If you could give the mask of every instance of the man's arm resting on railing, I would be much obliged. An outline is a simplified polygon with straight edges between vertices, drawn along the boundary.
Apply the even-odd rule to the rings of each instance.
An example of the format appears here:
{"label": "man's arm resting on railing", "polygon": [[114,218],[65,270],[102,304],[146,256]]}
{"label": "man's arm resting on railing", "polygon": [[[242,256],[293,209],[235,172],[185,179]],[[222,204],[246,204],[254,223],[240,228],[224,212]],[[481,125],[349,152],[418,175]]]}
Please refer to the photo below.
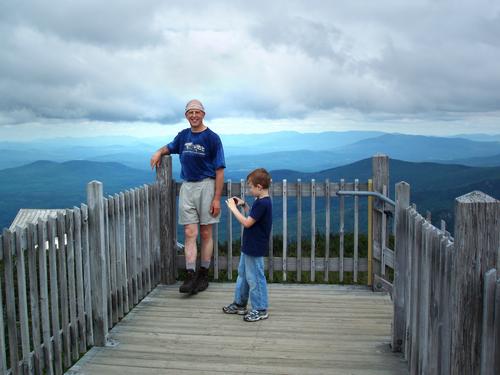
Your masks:
{"label": "man's arm resting on railing", "polygon": [[153,154],[151,158],[150,163],[152,169],[155,167],[159,167],[161,163],[161,159],[163,155],[168,155],[171,153],[170,152],[167,146],[163,146],[163,147],[159,149]]}

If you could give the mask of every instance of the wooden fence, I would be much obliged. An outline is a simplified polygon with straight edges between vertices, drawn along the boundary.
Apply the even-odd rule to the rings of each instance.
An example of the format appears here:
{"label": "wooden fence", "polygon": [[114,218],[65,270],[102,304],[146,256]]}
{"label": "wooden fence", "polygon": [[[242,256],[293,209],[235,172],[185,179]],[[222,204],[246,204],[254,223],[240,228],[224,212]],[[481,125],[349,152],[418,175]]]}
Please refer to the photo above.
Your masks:
{"label": "wooden fence", "polygon": [[393,350],[404,352],[411,374],[470,374],[487,375],[500,374],[500,279],[497,279],[500,260],[500,202],[480,192],[473,192],[456,199],[454,240],[446,231],[434,227],[409,204],[410,188],[405,182],[396,186],[396,224],[394,297]]}
{"label": "wooden fence", "polygon": [[160,226],[166,224],[160,221],[160,197],[165,184],[157,183],[130,190],[103,199],[102,184],[94,181],[88,184],[88,204],[75,207],[48,219],[11,230],[5,229],[0,237],[0,259],[3,266],[0,285],[0,374],[14,373],[60,374],[93,345],[105,345],[108,330],[166,276],[160,265]]}
{"label": "wooden fence", "polygon": [[[356,179],[352,182],[346,182],[343,178],[338,182],[312,180],[306,183],[298,179],[295,183],[285,180],[272,182],[269,191],[272,198],[279,199],[282,221],[281,231],[277,232],[274,228],[269,247],[269,256],[264,259],[269,280],[275,280],[275,272],[280,274],[279,281],[287,281],[293,273],[294,281],[303,282],[303,272],[307,273],[308,281],[317,283],[332,280],[342,283],[347,282],[358,283],[360,271],[366,273],[367,284],[378,290],[391,290],[391,284],[387,280],[386,270],[394,267],[394,252],[389,245],[389,237],[393,233],[389,225],[394,209],[394,205],[375,198],[377,194],[388,197],[388,157],[384,155],[375,155],[372,162],[373,179],[363,182]],[[222,215],[226,215],[225,225],[214,225],[214,238],[213,275],[215,280],[234,280],[233,272],[237,270],[240,257],[234,251],[233,246],[235,235],[242,236],[243,226],[235,221],[230,210],[226,210],[223,202]],[[249,196],[244,179],[237,182],[229,180],[225,184],[222,193],[224,197],[238,196],[245,200]],[[353,243],[349,252],[353,255],[347,258],[345,240],[346,202],[349,198],[352,202],[352,227],[349,232],[353,234]],[[359,253],[360,215],[367,215],[368,252],[366,257],[360,258]],[[324,256],[318,257],[318,225],[321,220],[324,225],[324,242],[321,252]],[[307,234],[303,230],[303,219],[306,200],[310,208]],[[333,257],[331,253],[333,246],[330,239],[331,234],[338,234],[338,256]],[[282,236],[282,245],[278,256],[274,253],[273,235]],[[184,254],[177,254],[177,269],[185,269]],[[225,231],[226,247],[222,253],[220,249],[219,234]],[[360,199],[367,199],[368,211],[360,212]],[[306,237],[309,242],[308,253],[303,250],[303,242]],[[338,218],[338,227],[334,228],[331,223],[335,214]],[[167,169],[172,165],[167,163],[169,157],[164,157],[163,168]],[[318,204],[325,208],[321,216],[317,211]],[[175,190],[177,197],[180,190],[181,183],[177,182]],[[334,213],[332,201],[338,200],[337,209]],[[289,208],[292,201],[297,210],[292,212]],[[293,246],[295,256],[289,256],[291,246]],[[294,240],[290,239],[289,232],[295,233]],[[171,171],[165,170],[163,175],[171,175]],[[373,195],[360,195],[372,191]],[[349,280],[345,277],[347,273],[351,273]],[[321,279],[317,278],[317,273],[321,273]],[[294,223],[289,225],[292,218]]]}

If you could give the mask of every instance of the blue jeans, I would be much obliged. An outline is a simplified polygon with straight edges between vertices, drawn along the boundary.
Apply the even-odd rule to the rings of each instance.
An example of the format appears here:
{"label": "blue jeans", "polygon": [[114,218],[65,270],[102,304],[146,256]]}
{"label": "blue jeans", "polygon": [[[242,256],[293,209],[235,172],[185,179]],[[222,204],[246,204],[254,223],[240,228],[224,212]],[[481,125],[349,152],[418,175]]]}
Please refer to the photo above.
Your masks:
{"label": "blue jeans", "polygon": [[268,304],[267,284],[264,272],[264,259],[262,256],[256,257],[241,253],[236,284],[234,301],[239,305],[246,306],[249,298],[253,309],[258,310],[267,310]]}

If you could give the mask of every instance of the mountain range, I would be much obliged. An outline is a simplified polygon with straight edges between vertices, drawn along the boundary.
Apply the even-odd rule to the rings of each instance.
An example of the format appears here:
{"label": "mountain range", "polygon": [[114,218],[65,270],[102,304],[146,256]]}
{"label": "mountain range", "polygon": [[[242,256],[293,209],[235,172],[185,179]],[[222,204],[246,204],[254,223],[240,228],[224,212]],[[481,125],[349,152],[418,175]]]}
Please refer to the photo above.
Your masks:
{"label": "mountain range", "polygon": [[[0,193],[2,198],[0,202],[0,226],[8,227],[20,208],[65,208],[74,206],[86,201],[86,184],[92,180],[98,180],[103,183],[105,196],[153,182],[155,178],[155,172],[131,168],[120,163],[87,161],[70,161],[66,162],[39,161],[19,167],[0,170]],[[480,190],[496,198],[500,197],[500,167],[470,167],[461,165],[430,163],[419,163],[390,159],[390,197],[394,195],[394,184],[399,181],[407,181],[411,187],[411,201],[416,204],[420,212],[430,211],[437,224],[440,219],[445,219],[449,226],[453,226],[453,199],[472,190]],[[274,182],[286,179],[293,182],[299,177],[305,182],[313,178],[317,181],[323,181],[327,178],[333,182],[342,179],[351,182],[357,177],[362,183],[371,178],[371,159],[364,159],[344,166],[326,169],[316,172],[301,172],[287,169],[271,170]],[[280,220],[278,216],[277,228]]]}
{"label": "mountain range", "polygon": [[[469,139],[463,137],[435,137],[375,132],[352,131],[347,132],[298,133],[294,132],[281,132],[262,134],[221,135],[225,151],[228,176],[232,178],[242,178],[255,166],[264,166],[270,170],[287,168],[293,166],[294,171],[313,172],[344,165],[370,157],[376,153],[384,153],[396,159],[417,162],[428,161],[476,166],[500,166],[500,136],[474,135]],[[168,142],[171,139],[121,137],[60,138],[39,140],[30,142],[0,142],[0,169],[15,167],[41,160],[61,162],[72,160],[85,160],[103,162],[117,162],[136,169],[149,170],[149,160],[154,151]],[[174,157],[174,173],[178,178],[180,169],[177,157]]]}

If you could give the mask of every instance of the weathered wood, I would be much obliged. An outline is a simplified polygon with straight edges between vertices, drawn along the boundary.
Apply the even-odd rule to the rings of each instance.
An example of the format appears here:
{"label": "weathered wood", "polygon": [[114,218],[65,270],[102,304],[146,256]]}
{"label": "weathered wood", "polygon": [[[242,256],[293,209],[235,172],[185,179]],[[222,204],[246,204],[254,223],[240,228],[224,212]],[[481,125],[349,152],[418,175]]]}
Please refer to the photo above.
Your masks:
{"label": "weathered wood", "polygon": [[76,294],[75,265],[74,258],[75,260],[74,239],[74,222],[73,211],[67,208],[66,213],[66,228],[65,228],[67,239],[67,255],[66,259],[67,263],[68,283],[68,300],[70,315],[70,335],[72,359],[75,360],[79,358],[78,337],[78,327],[76,303]]}
{"label": "weathered wood", "polygon": [[[345,230],[344,226],[345,210],[345,198],[342,194],[339,199],[339,256],[340,260],[339,281],[341,284],[344,280],[344,234]],[[343,190],[345,189],[345,183],[344,179],[340,179],[340,189]]]}
{"label": "weathered wood", "polygon": [[[500,373],[500,278],[496,281],[495,304],[495,316],[494,321],[493,332],[495,332],[495,356],[494,354],[495,361],[492,365],[496,374]],[[497,271],[497,276],[500,271],[500,267]]]}
{"label": "weathered wood", "polygon": [[[372,293],[365,288],[324,285],[285,285],[273,283],[269,285],[270,309],[270,318],[259,324],[258,345],[252,340],[241,340],[241,335],[249,336],[256,333],[254,325],[250,326],[241,319],[230,319],[216,308],[226,303],[234,291],[234,283],[213,283],[203,294],[196,297],[197,308],[193,310],[193,299],[182,298],[175,286],[160,286],[134,310],[134,314],[120,322],[113,330],[112,336],[121,342],[117,347],[95,348],[69,371],[81,374],[186,374],[197,372],[228,374],[248,373],[257,374],[390,375],[405,374],[405,363],[384,344],[390,334],[391,303],[388,295]],[[193,359],[191,352],[197,353],[197,361]],[[305,314],[311,318],[304,319]]]}
{"label": "weathered wood", "polygon": [[18,299],[19,309],[20,332],[23,368],[23,371],[32,371],[30,357],[29,359],[30,351],[29,329],[28,314],[27,292],[26,287],[26,279],[24,249],[22,244],[26,238],[26,228],[16,227],[15,234],[16,260],[17,282]]}
{"label": "weathered wood", "polygon": [[[133,257],[132,222],[132,202],[130,194],[130,191],[125,191],[125,211],[126,233],[126,255],[127,271],[128,297],[129,304],[128,305],[128,309],[131,310],[134,305],[134,292],[133,269]],[[163,275],[164,269],[163,265],[161,268],[162,275]],[[162,265],[164,260],[162,257],[161,262]],[[160,236],[162,232],[160,229]]]}
{"label": "weathered wood", "polygon": [[[121,237],[120,241],[122,247],[121,251],[121,255],[122,263],[121,272],[123,296],[123,313],[126,314],[129,312],[129,286],[128,269],[128,265],[129,259],[127,255],[127,230],[128,226],[126,212],[126,206],[125,193],[120,191],[119,198],[120,213],[121,221],[120,225],[121,227],[120,231]],[[160,231],[159,218],[158,216],[157,224],[156,228],[158,235]],[[159,253],[159,237],[158,240],[157,249]],[[159,199],[157,203],[159,204]],[[158,278],[160,277],[158,274]]]}
{"label": "weathered wood", "polygon": [[301,266],[302,252],[302,183],[300,178],[297,181],[296,205],[297,203],[297,226],[296,230],[297,240],[296,238],[297,246],[296,244],[297,250],[297,254],[298,264],[296,278],[297,276],[297,282],[301,282],[302,270]]}
{"label": "weathered wood", "polygon": [[[233,251],[232,247],[233,237],[232,229],[233,215],[231,211],[232,210],[228,210],[227,229],[227,258],[228,262],[227,267],[227,279],[232,281],[233,277],[233,268],[232,261]],[[231,180],[229,179],[226,184],[227,186],[227,194],[228,198],[232,197],[232,191]]]}
{"label": "weathered wood", "polygon": [[283,242],[282,249],[282,281],[285,282],[287,281],[287,240],[288,242],[287,224],[287,179],[283,180],[282,203],[283,226],[282,227],[282,244]]}
{"label": "weathered wood", "polygon": [[14,288],[6,286],[14,285],[14,265],[13,254],[15,250],[13,234],[10,230],[4,228],[2,237],[3,241],[4,269],[6,304],[6,312],[8,336],[10,367],[12,370],[17,369],[19,359],[18,348],[17,319],[16,308],[16,300]]}
{"label": "weathered wood", "polygon": [[130,193],[130,220],[131,229],[130,227],[131,237],[131,272],[133,292],[133,305],[135,305],[139,302],[140,298],[139,294],[140,292],[140,287],[138,275],[139,270],[138,259],[138,251],[137,229],[138,227],[136,222],[137,218],[136,212],[138,209],[136,205],[136,190],[131,188]]}
{"label": "weathered wood", "polygon": [[45,361],[43,366],[47,374],[52,375],[54,372],[52,361],[53,357],[52,345],[50,331],[49,297],[47,259],[47,233],[48,235],[47,221],[39,219],[36,226],[37,233],[38,255],[39,274],[40,286],[40,315],[42,334],[42,338],[44,346],[43,350],[43,354]]}
{"label": "weathered wood", "polygon": [[311,263],[310,270],[310,276],[311,282],[315,282],[316,265],[315,262],[316,240],[316,184],[315,179],[312,179],[310,184],[311,190],[311,252],[310,257]]}
{"label": "weathered wood", "polygon": [[175,282],[175,275],[176,271],[175,262],[175,227],[174,223],[176,223],[174,202],[172,197],[175,186],[172,177],[172,160],[171,156],[167,155],[162,157],[161,165],[157,170],[156,177],[160,187],[160,248],[162,276],[162,283],[171,284]]}
{"label": "weathered wood", "polygon": [[[372,287],[373,283],[373,248],[374,244],[373,237],[373,198],[374,197],[370,196],[366,199],[368,200],[367,205],[367,214],[368,218],[367,229],[367,245],[368,249],[367,250],[368,266],[367,285]],[[368,181],[368,191],[373,191],[373,184],[371,178]]]}
{"label": "weathered wood", "polygon": [[108,267],[108,278],[109,282],[108,285],[109,289],[108,302],[108,314],[110,315],[109,326],[111,327],[118,321],[117,294],[117,278],[116,267],[117,263],[116,236],[116,221],[114,207],[114,198],[110,195],[107,200],[108,209],[107,207],[108,227],[108,243],[109,245],[108,250],[109,260],[107,261]]}
{"label": "weathered wood", "polygon": [[61,337],[59,333],[61,328],[59,314],[60,314],[58,294],[59,296],[58,269],[57,264],[56,235],[57,223],[55,217],[49,217],[48,222],[48,244],[49,248],[48,253],[50,277],[50,298],[51,320],[53,343],[54,365],[55,373],[59,375],[63,372],[62,356],[63,350]]}
{"label": "weathered wood", "polygon": [[[380,274],[385,277],[386,271],[386,266],[385,251],[382,251],[385,249],[387,242],[387,217],[383,209],[381,211],[381,228],[380,226],[381,231],[380,236],[381,240],[379,244],[380,246],[381,251],[380,256]],[[383,196],[387,195],[387,187],[385,184],[383,187]],[[382,203],[382,208],[383,206],[386,203]]]}
{"label": "weathered wood", "polygon": [[[377,154],[372,159],[373,191],[383,194],[383,187],[389,185],[389,159],[387,155]],[[381,236],[383,232],[382,227],[382,214],[375,210],[372,210],[372,226],[373,237],[372,239],[374,251],[378,243],[378,248],[382,250],[384,245]],[[373,274],[381,275],[382,273],[381,262],[379,261],[376,253],[374,253],[373,262]]]}
{"label": "weathered wood", "polygon": [[59,292],[61,320],[63,335],[62,339],[63,341],[64,362],[65,368],[71,365],[71,343],[69,323],[69,311],[68,292],[66,250],[66,218],[64,213],[60,212],[57,215],[57,240],[58,260]]}
{"label": "weathered wood", "polygon": [[428,374],[428,344],[427,340],[428,334],[429,299],[429,292],[430,284],[429,280],[430,276],[430,260],[429,260],[431,236],[431,225],[425,221],[422,226],[422,248],[420,264],[421,274],[419,293],[419,300],[418,304],[419,308],[419,330],[418,334],[420,338],[419,343],[419,369],[422,374]]}
{"label": "weathered wood", "polygon": [[427,338],[429,355],[428,359],[429,365],[429,373],[438,373],[439,357],[438,358],[439,344],[439,323],[438,319],[439,313],[439,290],[440,286],[438,281],[440,264],[440,259],[439,255],[440,247],[440,234],[437,228],[432,225],[431,234],[430,250],[429,259],[430,263],[429,298],[428,336]]}
{"label": "weathered wood", "polygon": [[90,249],[92,292],[92,296],[94,345],[103,347],[106,343],[108,330],[107,277],[105,245],[103,195],[103,184],[97,181],[91,181],[87,187],[87,193],[89,224]]}
{"label": "weathered wood", "polygon": [[[358,282],[358,277],[359,267],[358,263],[359,253],[359,197],[354,195],[354,237],[353,242],[354,240],[353,247],[354,247],[353,252],[354,263],[353,266],[353,282],[356,283]],[[359,191],[359,180],[355,179],[354,187],[354,191]]]}
{"label": "weathered wood", "polygon": [[44,366],[41,360],[42,357],[40,328],[40,313],[37,268],[37,247],[39,252],[40,250],[37,241],[37,231],[35,223],[28,223],[27,236],[28,245],[26,254],[28,258],[29,299],[30,303],[31,321],[31,338],[33,346],[33,350],[34,354],[33,359],[35,372],[41,373]]}
{"label": "weathered wood", "polygon": [[495,307],[495,298],[497,275],[497,269],[491,269],[484,274],[483,303],[483,308],[481,342],[480,367],[480,375],[495,375],[494,362],[495,364],[495,333],[494,329]]}
{"label": "weathered wood", "polygon": [[151,269],[151,257],[152,251],[151,240],[149,234],[149,230],[151,223],[149,212],[150,212],[149,205],[149,200],[150,190],[148,185],[144,185],[143,191],[144,197],[144,233],[145,263],[146,271],[145,269],[146,287],[146,292],[148,293],[152,290]]}
{"label": "weathered wood", "polygon": [[82,231],[81,212],[78,207],[73,207],[74,223],[74,235],[75,257],[75,268],[76,286],[77,308],[77,314],[78,318],[77,323],[77,329],[79,341],[79,350],[80,354],[86,353],[87,342],[85,328],[85,299],[84,288],[83,273],[82,250]]}
{"label": "weathered wood", "polygon": [[498,256],[498,251],[500,244],[500,202],[481,192],[476,191],[455,199],[455,250],[456,254],[455,263],[456,282],[454,288],[457,291],[452,305],[455,310],[451,312],[455,317],[452,328],[452,342],[451,373],[462,373],[478,374],[480,370],[480,350],[483,289],[483,276],[486,271],[497,266]]}
{"label": "weathered wood", "polygon": [[392,296],[393,294],[393,286],[390,282],[383,278],[377,275],[374,275],[374,285],[376,286],[376,290],[379,291],[384,291],[388,293]]}
{"label": "weathered wood", "polygon": [[91,288],[92,284],[90,266],[90,244],[89,231],[88,210],[88,206],[85,204],[81,204],[82,237],[82,262],[83,266],[84,288],[85,322],[86,340],[88,346],[94,346],[93,327],[93,314]]}
{"label": "weathered wood", "polygon": [[[272,224],[271,229],[269,241],[269,248],[268,257],[270,264],[270,266],[268,270],[268,280],[273,283],[274,277],[274,269],[275,269],[274,265],[273,244],[273,226]],[[272,180],[272,178],[270,184],[269,188],[269,192],[271,201],[272,203],[273,197],[273,188],[274,184]]]}
{"label": "weathered wood", "polygon": [[418,214],[415,210],[411,209],[409,212],[409,217],[410,225],[409,234],[411,249],[411,261],[412,265],[411,270],[411,278],[410,307],[411,305],[410,318],[411,322],[410,329],[410,356],[408,360],[410,374],[418,374],[419,346],[419,308],[418,304],[419,300],[419,294],[421,279],[421,267],[420,269],[421,248],[422,222]]}
{"label": "weathered wood", "polygon": [[[0,300],[0,373],[4,375],[7,371],[8,367],[6,356],[5,334],[4,323],[4,308],[3,297]],[[3,263],[4,258],[3,243],[3,236],[0,236],[0,259]],[[3,283],[0,279],[0,296],[3,296],[2,288]]]}
{"label": "weathered wood", "polygon": [[135,207],[135,219],[136,231],[135,229],[136,237],[135,235],[136,243],[136,265],[138,292],[138,299],[141,301],[145,293],[144,289],[143,268],[143,232],[144,234],[142,222],[143,215],[141,201],[141,189],[135,187],[134,191]]}
{"label": "weathered wood", "polygon": [[441,257],[440,269],[442,272],[441,281],[440,302],[438,315],[439,329],[438,336],[439,334],[438,361],[439,359],[438,367],[439,373],[445,375],[450,375],[450,367],[451,343],[451,323],[453,319],[451,315],[451,306],[452,300],[451,296],[452,282],[452,276],[454,273],[452,266],[453,260],[453,243],[450,242],[447,237],[441,236],[441,243],[440,250],[442,254]]}
{"label": "weathered wood", "polygon": [[326,179],[325,184],[325,259],[327,268],[324,273],[324,282],[328,282],[330,273],[328,267],[329,263],[328,260],[330,256],[330,236],[331,230],[330,226],[331,222],[331,209],[330,188],[330,184],[328,179]]}
{"label": "weathered wood", "polygon": [[109,231],[110,227],[109,222],[108,198],[103,198],[103,204],[104,226],[104,236],[105,258],[105,263],[106,273],[107,293],[106,297],[107,307],[107,313],[108,327],[112,327],[112,314],[111,295],[112,291],[111,286],[111,280],[110,257],[110,246],[109,239],[110,235]]}
{"label": "weathered wood", "polygon": [[408,243],[406,239],[407,228],[408,224],[406,208],[409,207],[410,197],[410,185],[405,182],[396,183],[396,209],[395,224],[396,230],[395,245],[395,249],[394,286],[393,300],[394,306],[393,320],[392,351],[404,352],[406,347],[406,313],[405,308],[408,300],[407,289],[408,275],[409,273],[407,261],[408,255]]}
{"label": "weathered wood", "polygon": [[[113,198],[113,212],[115,223],[115,236],[114,240],[115,244],[115,252],[116,260],[115,271],[116,287],[117,309],[116,314],[117,320],[121,319],[124,315],[123,310],[123,268],[122,264],[123,260],[122,228],[122,219],[120,209],[120,198],[118,194],[115,194]],[[149,233],[150,228],[148,226],[146,229]]]}

